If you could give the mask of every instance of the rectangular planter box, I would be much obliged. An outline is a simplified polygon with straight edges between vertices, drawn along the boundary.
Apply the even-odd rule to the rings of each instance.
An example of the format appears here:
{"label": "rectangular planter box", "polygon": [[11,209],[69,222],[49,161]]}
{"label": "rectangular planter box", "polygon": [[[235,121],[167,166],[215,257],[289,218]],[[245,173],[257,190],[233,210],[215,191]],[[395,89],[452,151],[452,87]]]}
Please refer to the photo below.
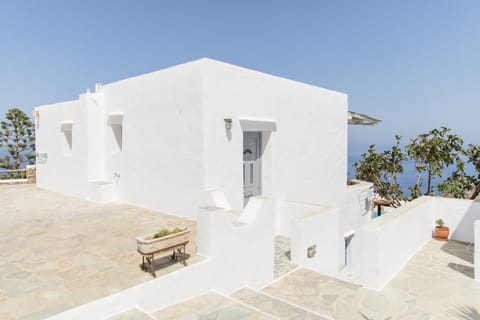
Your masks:
{"label": "rectangular planter box", "polygon": [[153,234],[144,235],[136,238],[137,244],[137,248],[138,252],[145,255],[149,255],[161,251],[170,249],[185,243],[189,242],[189,238],[190,228],[183,231],[158,238],[153,238]]}

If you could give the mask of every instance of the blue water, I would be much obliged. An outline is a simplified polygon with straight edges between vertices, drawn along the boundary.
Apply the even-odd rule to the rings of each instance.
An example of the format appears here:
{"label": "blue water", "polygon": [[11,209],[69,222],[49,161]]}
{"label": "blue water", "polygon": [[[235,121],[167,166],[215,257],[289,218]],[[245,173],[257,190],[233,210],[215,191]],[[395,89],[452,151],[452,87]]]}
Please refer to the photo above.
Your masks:
{"label": "blue water", "polygon": [[[415,169],[414,161],[409,160],[403,163],[404,170],[403,174],[399,175],[398,181],[402,190],[406,196],[411,196],[410,192],[408,188],[416,184],[417,177]],[[348,178],[350,179],[354,178],[355,172],[352,166],[354,163],[359,161],[362,157],[357,153],[353,154],[349,154],[348,159]],[[444,170],[443,177],[441,178],[434,178],[432,182],[434,193],[439,194],[438,190],[436,188],[436,184],[440,182],[445,178],[449,176],[454,169],[454,167],[451,167]],[[425,192],[426,191],[427,177],[425,173],[423,173],[422,180],[422,191]],[[467,166],[466,169],[467,173],[473,174],[474,170],[471,166]]]}

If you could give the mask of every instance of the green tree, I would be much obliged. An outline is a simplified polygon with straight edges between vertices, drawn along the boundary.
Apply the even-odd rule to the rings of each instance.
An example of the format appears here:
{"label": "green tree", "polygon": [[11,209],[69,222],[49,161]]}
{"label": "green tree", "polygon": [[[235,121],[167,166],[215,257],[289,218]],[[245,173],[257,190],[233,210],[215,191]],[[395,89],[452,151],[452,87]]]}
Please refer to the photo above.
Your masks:
{"label": "green tree", "polygon": [[480,193],[480,146],[470,144],[468,149],[467,149],[465,153],[467,157],[468,161],[468,162],[472,164],[475,170],[476,174],[477,175],[473,177],[473,192],[471,196],[471,199],[475,199]]}
{"label": "green tree", "polygon": [[468,175],[465,170],[465,166],[462,161],[458,161],[456,170],[446,179],[437,185],[438,190],[447,196],[452,196],[456,198],[465,198],[468,193],[471,192],[470,199],[475,199],[480,193],[480,146],[470,144],[468,148],[462,153],[466,157],[467,163],[471,164],[475,170],[475,175]]}
{"label": "green tree", "polygon": [[376,151],[374,145],[371,145],[366,153],[362,154],[361,159],[359,162],[353,164],[356,174],[356,178],[362,180],[369,181],[374,184],[376,192],[382,197],[386,199],[392,200],[395,206],[399,206],[401,200],[405,197],[398,182],[398,175],[404,172],[404,169],[402,163],[406,159],[406,155],[400,146],[401,136],[395,136],[396,142],[391,149],[378,153]]}
{"label": "green tree", "polygon": [[444,127],[440,129],[433,129],[426,133],[422,133],[417,137],[411,140],[410,144],[406,146],[407,153],[416,163],[416,168],[419,178],[414,186],[410,188],[412,192],[412,196],[415,197],[422,193],[420,191],[421,176],[424,171],[427,175],[427,188],[425,194],[428,195],[432,193],[432,179],[435,177],[441,177],[444,168],[456,163],[460,165],[463,145],[463,141],[458,135],[450,134],[451,129]]}
{"label": "green tree", "polygon": [[0,148],[6,148],[8,155],[0,159],[0,166],[9,169],[18,169],[23,165],[28,163],[33,165],[35,157],[35,147],[34,124],[26,114],[21,110],[17,108],[13,108],[8,110],[5,116],[5,120],[0,122]]}

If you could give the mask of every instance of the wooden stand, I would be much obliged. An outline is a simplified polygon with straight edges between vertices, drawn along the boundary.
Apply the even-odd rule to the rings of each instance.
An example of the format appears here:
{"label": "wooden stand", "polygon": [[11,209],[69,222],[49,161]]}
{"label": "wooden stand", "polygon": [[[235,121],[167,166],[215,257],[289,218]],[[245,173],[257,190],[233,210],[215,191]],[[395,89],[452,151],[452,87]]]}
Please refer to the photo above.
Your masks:
{"label": "wooden stand", "polygon": [[[186,258],[186,245],[188,244],[188,240],[187,242],[181,243],[174,246],[155,251],[151,252],[144,252],[137,250],[142,256],[142,262],[140,265],[140,267],[143,271],[148,272],[154,277],[156,277],[155,273],[154,262],[155,255],[172,250],[174,252],[170,256],[171,261],[180,261],[185,266],[187,265]],[[146,266],[148,262],[148,267]]]}

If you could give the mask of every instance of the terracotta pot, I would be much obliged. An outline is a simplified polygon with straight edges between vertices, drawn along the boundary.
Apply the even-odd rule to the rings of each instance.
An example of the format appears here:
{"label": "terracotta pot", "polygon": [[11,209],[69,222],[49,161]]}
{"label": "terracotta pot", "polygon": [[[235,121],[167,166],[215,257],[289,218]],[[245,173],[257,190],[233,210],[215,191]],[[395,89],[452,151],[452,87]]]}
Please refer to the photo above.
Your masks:
{"label": "terracotta pot", "polygon": [[435,229],[435,233],[434,235],[435,239],[444,241],[448,240],[449,233],[449,229],[448,227],[444,227],[436,226]]}

